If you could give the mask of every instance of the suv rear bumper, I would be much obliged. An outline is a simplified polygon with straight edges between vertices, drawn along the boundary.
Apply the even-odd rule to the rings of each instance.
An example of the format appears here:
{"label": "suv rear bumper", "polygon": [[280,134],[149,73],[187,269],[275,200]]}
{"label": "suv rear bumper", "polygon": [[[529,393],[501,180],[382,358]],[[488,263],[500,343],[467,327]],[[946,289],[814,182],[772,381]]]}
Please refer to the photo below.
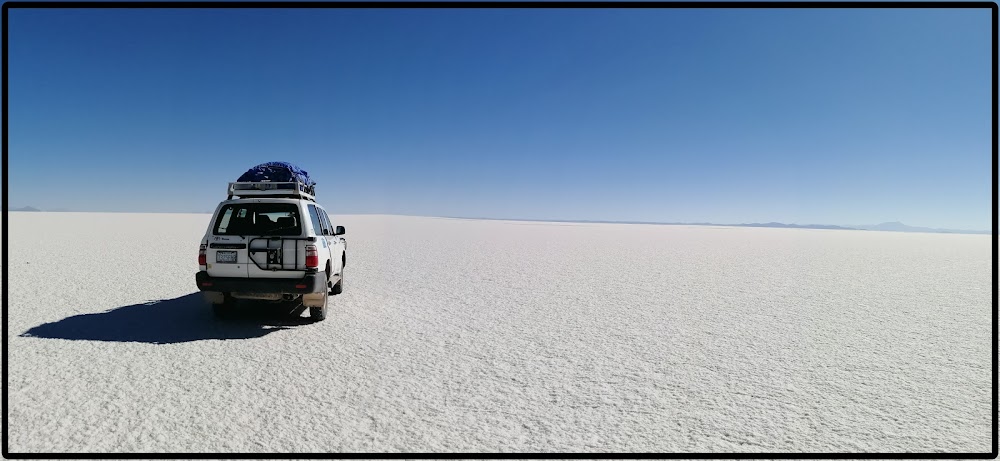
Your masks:
{"label": "suv rear bumper", "polygon": [[327,281],[323,279],[324,272],[308,274],[301,278],[289,279],[210,277],[206,271],[198,271],[196,275],[196,285],[200,291],[215,292],[279,293],[287,293],[304,294],[328,291]]}

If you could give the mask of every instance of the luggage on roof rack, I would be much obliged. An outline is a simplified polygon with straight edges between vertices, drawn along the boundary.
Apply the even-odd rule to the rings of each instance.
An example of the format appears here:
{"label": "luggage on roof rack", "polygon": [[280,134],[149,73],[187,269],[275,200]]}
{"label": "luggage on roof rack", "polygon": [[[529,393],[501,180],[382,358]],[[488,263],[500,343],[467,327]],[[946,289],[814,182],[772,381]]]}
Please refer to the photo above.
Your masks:
{"label": "luggage on roof rack", "polygon": [[302,198],[315,201],[315,182],[310,179],[307,172],[287,162],[268,162],[253,167],[239,177],[237,181],[229,183],[228,190],[229,200],[235,196],[246,197],[250,196],[257,197],[279,197]]}
{"label": "luggage on roof rack", "polygon": [[277,182],[301,182],[307,185],[316,185],[309,177],[307,172],[288,162],[267,162],[253,167],[238,178],[236,182],[260,182],[264,181]]}

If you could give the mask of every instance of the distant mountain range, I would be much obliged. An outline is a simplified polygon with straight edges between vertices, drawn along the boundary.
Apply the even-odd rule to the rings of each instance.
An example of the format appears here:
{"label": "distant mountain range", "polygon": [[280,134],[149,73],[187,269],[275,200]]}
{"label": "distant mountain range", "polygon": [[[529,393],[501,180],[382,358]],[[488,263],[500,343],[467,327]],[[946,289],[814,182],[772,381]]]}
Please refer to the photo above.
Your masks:
{"label": "distant mountain range", "polygon": [[887,222],[875,225],[864,225],[852,226],[850,227],[863,230],[884,231],[907,232],[951,233],[970,234],[992,234],[991,230],[963,230],[949,229],[933,228],[909,226],[899,222]]}
{"label": "distant mountain range", "polygon": [[735,227],[757,227],[780,228],[813,229],[846,230],[859,230],[905,232],[943,233],[970,234],[992,234],[991,230],[961,230],[932,228],[909,226],[899,222],[889,222],[873,225],[859,225],[845,226],[814,224],[807,224],[803,225],[774,222],[762,223],[722,224],[703,222],[664,222],[630,221],[582,220],[553,220],[531,219],[483,218],[475,218],[455,217],[461,219],[508,220],[538,222],[591,223],[636,224],[667,225],[689,225]]}
{"label": "distant mountain range", "polygon": [[69,212],[72,210],[65,209],[41,210],[31,206],[26,206],[19,208],[8,208],[8,211],[14,211],[35,212],[39,212],[43,211],[52,212]]}
{"label": "distant mountain range", "polygon": [[[27,206],[19,208],[9,207],[7,211],[32,212],[74,212],[74,210],[63,208],[47,210],[41,210],[31,206]],[[215,211],[193,211],[191,212],[179,212],[177,213],[192,214],[211,214]],[[101,212],[100,210],[95,212]]]}
{"label": "distant mountain range", "polygon": [[873,225],[856,225],[846,226],[824,225],[805,225],[787,224],[772,222],[773,223],[760,224],[756,223],[750,224],[738,224],[734,226],[749,227],[767,227],[790,228],[828,229],[851,230],[862,230],[879,231],[902,232],[943,233],[976,234],[991,234],[993,231],[962,230],[933,228],[910,226],[904,224],[900,222],[889,222]]}
{"label": "distant mountain range", "polygon": [[730,226],[743,227],[761,227],[784,228],[820,229],[847,230],[860,230],[856,227],[848,227],[832,225],[810,224],[803,225],[793,224],[787,224],[775,222],[771,222],[768,223],[735,224]]}

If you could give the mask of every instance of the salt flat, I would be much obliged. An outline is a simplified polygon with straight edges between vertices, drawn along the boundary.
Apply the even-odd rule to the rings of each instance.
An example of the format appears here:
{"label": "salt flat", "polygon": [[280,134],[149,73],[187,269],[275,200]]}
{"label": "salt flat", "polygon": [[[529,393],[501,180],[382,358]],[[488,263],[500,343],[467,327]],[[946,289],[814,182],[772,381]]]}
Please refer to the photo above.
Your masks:
{"label": "salt flat", "polygon": [[232,321],[217,322],[195,292],[196,249],[210,216],[204,214],[9,213],[7,326],[9,447],[12,452],[696,452],[909,451],[989,452],[991,448],[991,236],[820,230],[494,221],[366,215],[332,217],[349,231],[345,293],[331,298],[331,313],[325,322],[294,321],[259,307]]}

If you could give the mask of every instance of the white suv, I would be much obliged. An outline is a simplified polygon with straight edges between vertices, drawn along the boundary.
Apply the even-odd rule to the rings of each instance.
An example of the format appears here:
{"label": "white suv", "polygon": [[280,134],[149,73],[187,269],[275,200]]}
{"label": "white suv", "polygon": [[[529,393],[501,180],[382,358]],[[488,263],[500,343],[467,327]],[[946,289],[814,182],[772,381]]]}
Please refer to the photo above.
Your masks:
{"label": "white suv", "polygon": [[312,320],[320,321],[326,318],[328,295],[342,293],[346,252],[345,230],[343,226],[333,226],[325,210],[316,202],[311,190],[300,183],[238,182],[229,184],[229,198],[218,205],[200,246],[199,257],[200,271],[196,273],[196,283],[217,316],[224,316],[233,309],[235,299],[263,300],[276,302],[301,300],[300,312],[308,306]]}

